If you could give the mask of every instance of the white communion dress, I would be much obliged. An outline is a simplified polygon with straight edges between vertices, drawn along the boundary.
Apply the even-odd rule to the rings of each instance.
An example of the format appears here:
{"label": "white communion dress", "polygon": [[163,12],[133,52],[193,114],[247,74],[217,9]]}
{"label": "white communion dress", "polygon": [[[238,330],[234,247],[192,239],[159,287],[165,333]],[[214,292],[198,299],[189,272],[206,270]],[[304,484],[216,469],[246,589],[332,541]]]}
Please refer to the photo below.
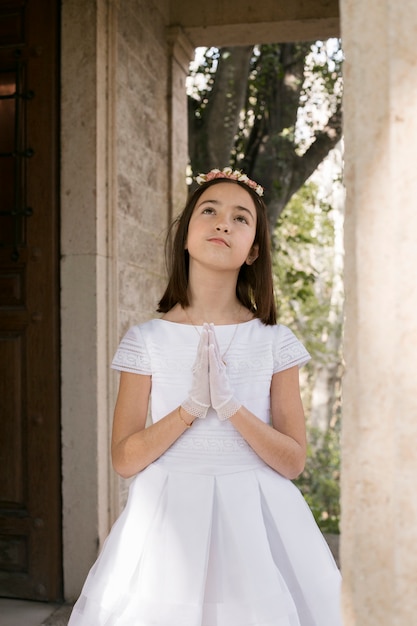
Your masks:
{"label": "white communion dress", "polygon": [[[130,485],[126,507],[114,525],[74,607],[69,626],[341,626],[340,605],[340,573],[305,501],[293,483],[266,465],[244,440],[229,421],[220,421],[212,408],[205,419],[199,419],[158,459],[137,475]],[[155,319],[131,328],[123,338],[112,363],[114,369],[152,376],[151,408],[153,421],[157,421],[177,407],[188,396],[201,328]],[[270,421],[270,387],[272,374],[296,365],[300,366],[310,360],[307,351],[290,330],[283,325],[267,326],[256,319],[234,326],[215,326],[215,332],[236,398],[265,423]]]}

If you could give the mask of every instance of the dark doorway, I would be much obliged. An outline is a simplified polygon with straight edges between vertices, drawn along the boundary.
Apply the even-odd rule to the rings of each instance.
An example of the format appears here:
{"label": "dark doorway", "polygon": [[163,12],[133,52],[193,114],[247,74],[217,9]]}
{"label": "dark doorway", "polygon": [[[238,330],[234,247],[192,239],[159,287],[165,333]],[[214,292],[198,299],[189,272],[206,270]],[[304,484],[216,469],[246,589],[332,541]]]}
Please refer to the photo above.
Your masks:
{"label": "dark doorway", "polygon": [[52,0],[0,0],[0,596],[7,597],[57,601],[62,595],[60,416],[59,327],[59,117],[59,3]]}

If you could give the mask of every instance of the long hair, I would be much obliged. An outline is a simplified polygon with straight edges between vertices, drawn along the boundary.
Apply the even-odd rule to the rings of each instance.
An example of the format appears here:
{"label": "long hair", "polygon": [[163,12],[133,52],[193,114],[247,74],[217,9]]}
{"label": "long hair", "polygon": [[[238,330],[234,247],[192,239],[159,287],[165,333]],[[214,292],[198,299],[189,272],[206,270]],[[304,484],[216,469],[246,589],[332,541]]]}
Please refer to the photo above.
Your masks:
{"label": "long hair", "polygon": [[167,252],[172,231],[176,229],[171,250],[169,266],[169,280],[165,291],[158,305],[157,311],[163,313],[167,312],[178,303],[184,308],[190,305],[188,294],[189,254],[185,248],[190,220],[197,202],[205,190],[214,185],[225,182],[239,185],[249,193],[255,205],[257,217],[255,238],[253,243],[258,245],[258,258],[250,265],[244,263],[240,269],[237,280],[236,293],[238,300],[266,325],[272,325],[276,323],[277,315],[273,287],[270,237],[267,213],[265,203],[255,191],[243,182],[225,178],[217,178],[204,183],[190,195],[183,211],[171,226],[166,243]]}

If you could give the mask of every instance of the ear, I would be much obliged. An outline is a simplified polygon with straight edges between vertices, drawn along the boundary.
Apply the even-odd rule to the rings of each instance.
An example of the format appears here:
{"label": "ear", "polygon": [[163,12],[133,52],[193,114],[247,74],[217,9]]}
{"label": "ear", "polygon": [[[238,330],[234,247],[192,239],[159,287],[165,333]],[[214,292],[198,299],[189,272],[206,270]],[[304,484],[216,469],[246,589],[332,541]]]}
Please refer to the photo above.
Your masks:
{"label": "ear", "polygon": [[245,261],[247,265],[251,265],[255,262],[259,255],[259,248],[258,244],[254,244],[251,249]]}

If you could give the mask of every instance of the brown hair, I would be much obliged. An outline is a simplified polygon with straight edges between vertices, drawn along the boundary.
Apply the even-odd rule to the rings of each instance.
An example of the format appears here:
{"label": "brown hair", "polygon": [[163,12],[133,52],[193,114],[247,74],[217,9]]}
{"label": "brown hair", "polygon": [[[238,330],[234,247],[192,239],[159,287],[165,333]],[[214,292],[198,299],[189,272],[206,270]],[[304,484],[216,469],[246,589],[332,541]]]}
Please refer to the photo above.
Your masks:
{"label": "brown hair", "polygon": [[189,306],[188,285],[189,253],[185,248],[189,223],[195,207],[203,192],[213,185],[226,182],[232,184],[238,184],[248,192],[254,201],[257,215],[256,230],[254,245],[257,244],[259,249],[258,257],[251,265],[243,264],[239,271],[236,289],[236,296],[243,306],[247,308],[266,325],[272,325],[276,323],[277,315],[273,287],[270,238],[266,205],[259,195],[247,185],[242,182],[223,178],[218,178],[202,184],[190,195],[183,211],[172,225],[168,235],[166,244],[168,249],[172,228],[176,229],[170,255],[168,285],[158,305],[158,312],[166,313],[178,303],[184,307]]}

